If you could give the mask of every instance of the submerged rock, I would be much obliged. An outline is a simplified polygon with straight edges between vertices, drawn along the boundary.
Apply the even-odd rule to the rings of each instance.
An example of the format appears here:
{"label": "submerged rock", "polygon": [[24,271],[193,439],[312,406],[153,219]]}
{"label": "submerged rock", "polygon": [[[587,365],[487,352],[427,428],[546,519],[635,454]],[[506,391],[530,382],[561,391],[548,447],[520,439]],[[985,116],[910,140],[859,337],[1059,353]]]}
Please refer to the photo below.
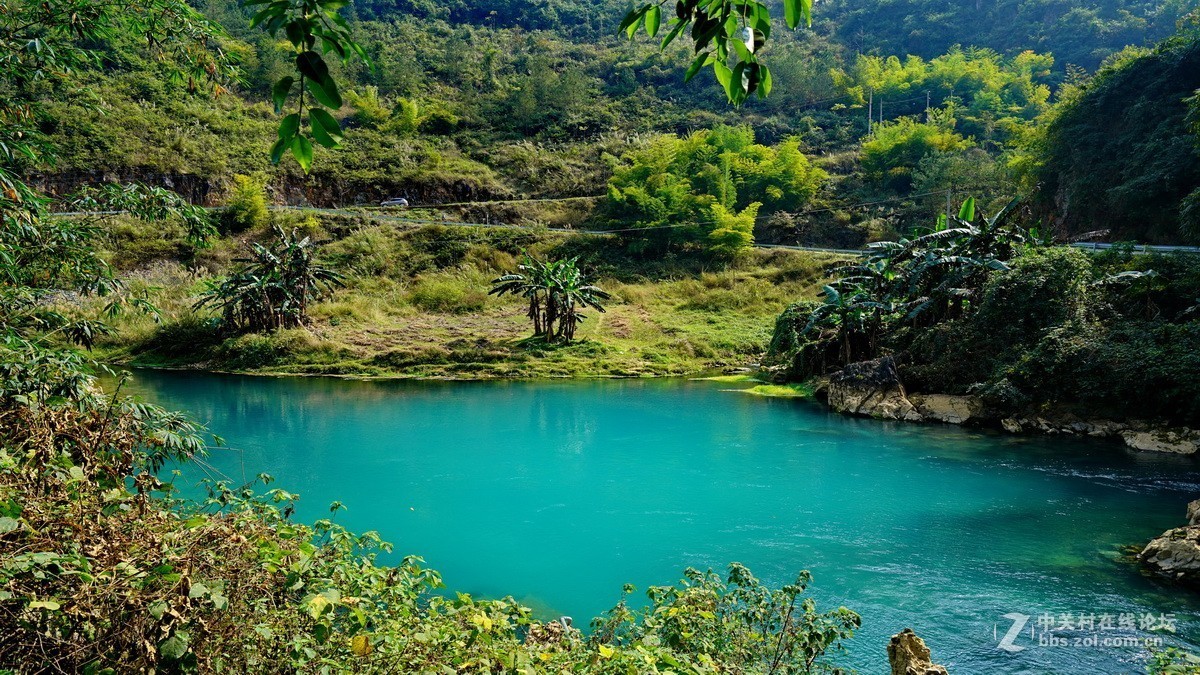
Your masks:
{"label": "submerged rock", "polygon": [[1153,540],[1142,550],[1138,557],[1144,566],[1155,573],[1173,580],[1200,587],[1200,499],[1189,503],[1187,507],[1188,525],[1169,530]]}
{"label": "submerged rock", "polygon": [[923,640],[914,633],[911,628],[905,628],[902,632],[892,637],[887,648],[888,657],[891,668],[891,675],[947,675],[947,671],[944,666],[933,664],[931,660],[931,652]]}

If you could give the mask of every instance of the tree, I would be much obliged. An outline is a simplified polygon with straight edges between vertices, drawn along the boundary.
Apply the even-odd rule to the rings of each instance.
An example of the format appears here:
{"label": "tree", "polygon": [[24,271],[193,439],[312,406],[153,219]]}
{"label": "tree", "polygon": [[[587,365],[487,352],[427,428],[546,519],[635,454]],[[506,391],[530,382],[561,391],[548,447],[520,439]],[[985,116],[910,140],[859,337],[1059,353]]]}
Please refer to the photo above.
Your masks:
{"label": "tree", "polygon": [[313,299],[342,283],[341,274],[315,263],[315,246],[309,237],[300,238],[295,230],[289,235],[277,226],[273,226],[277,241],[267,246],[257,243],[252,243],[250,257],[237,260],[242,266],[221,282],[211,282],[193,308],[197,310],[212,306],[220,311],[222,329],[235,332],[255,332],[299,327],[308,322],[307,309]]}
{"label": "tree", "polygon": [[88,359],[60,348],[61,340],[88,348],[109,329],[102,319],[69,309],[57,309],[52,299],[64,291],[106,298],[105,315],[112,316],[130,307],[154,313],[146,298],[131,293],[96,249],[104,234],[98,223],[110,210],[123,210],[142,220],[183,219],[192,246],[203,246],[213,230],[206,216],[170,191],[139,185],[107,185],[83,190],[64,199],[68,208],[82,213],[78,218],[51,217],[49,199],[21,178],[35,164],[53,161],[57,151],[42,133],[36,92],[47,83],[71,84],[77,70],[94,64],[99,55],[87,45],[118,36],[139,36],[165,72],[194,90],[220,91],[233,73],[229,57],[217,46],[220,31],[183,0],[120,0],[113,2],[92,2],[85,0],[49,0],[35,3],[7,3],[0,15],[0,89],[6,92],[6,103],[0,107],[0,360],[4,382],[0,395],[0,407],[16,404],[36,406],[56,396],[79,402],[89,395]]}
{"label": "tree", "polygon": [[255,229],[266,224],[270,218],[265,191],[265,182],[262,178],[243,175],[235,175],[230,197],[223,214],[227,228],[231,231],[238,232]]}
{"label": "tree", "polygon": [[[973,199],[968,199],[955,216],[912,238],[869,244],[868,253],[860,260],[834,270],[837,278],[823,289],[823,303],[809,309],[806,316],[788,315],[788,320],[777,322],[774,342],[789,353],[773,355],[788,358],[804,357],[806,368],[836,366],[879,356],[880,337],[902,326],[924,329],[961,316],[978,304],[979,295],[991,272],[1008,270],[1008,262],[1030,246],[1040,243],[1035,233],[1029,232],[1010,221],[1019,203],[1015,200],[991,218],[978,217]],[[812,371],[800,373],[805,376],[823,373]],[[825,358],[835,351],[836,359]]]}
{"label": "tree", "polygon": [[1061,234],[1068,235],[1103,229],[1110,230],[1114,239],[1126,239],[1154,243],[1178,243],[1183,236],[1194,238],[1196,221],[1187,199],[1200,183],[1200,157],[1194,128],[1188,128],[1189,113],[1199,119],[1187,101],[1200,87],[1200,27],[1190,27],[1151,50],[1131,49],[1112,57],[1085,86],[1064,87],[1059,103],[1050,113],[1040,139],[1041,166],[1036,179],[1045,186],[1038,193],[1041,211],[1054,215]]}
{"label": "tree", "polygon": [[861,163],[864,171],[869,178],[900,192],[907,192],[912,187],[913,173],[923,158],[935,153],[954,153],[971,147],[972,143],[955,132],[952,121],[943,120],[933,123],[919,122],[907,116],[894,121],[878,124],[872,137],[863,142]]}
{"label": "tree", "polygon": [[[716,239],[711,235],[716,229],[728,230],[728,218],[739,209],[744,215],[753,203],[760,205],[752,210],[756,218],[759,206],[768,210],[795,209],[812,202],[828,175],[809,161],[793,138],[772,147],[756,143],[753,130],[747,126],[720,126],[695,132],[682,139],[664,135],[627,154],[610,179],[606,209],[639,251],[653,250],[659,252],[674,247],[698,247],[724,254],[730,249],[718,239],[732,233],[725,231]],[[735,228],[749,234],[752,224]]]}
{"label": "tree", "polygon": [[713,227],[708,235],[709,249],[721,257],[732,257],[751,248],[754,241],[753,231],[760,203],[756,202],[749,205],[740,213],[736,213],[719,204],[712,204]]}
{"label": "tree", "polygon": [[528,303],[527,315],[534,325],[534,336],[543,338],[547,342],[572,342],[578,323],[586,319],[581,310],[590,307],[600,312],[606,312],[601,302],[610,298],[609,294],[591,283],[577,265],[577,258],[544,262],[526,255],[515,273],[504,275],[494,280],[489,294],[500,296],[511,294],[525,298]]}

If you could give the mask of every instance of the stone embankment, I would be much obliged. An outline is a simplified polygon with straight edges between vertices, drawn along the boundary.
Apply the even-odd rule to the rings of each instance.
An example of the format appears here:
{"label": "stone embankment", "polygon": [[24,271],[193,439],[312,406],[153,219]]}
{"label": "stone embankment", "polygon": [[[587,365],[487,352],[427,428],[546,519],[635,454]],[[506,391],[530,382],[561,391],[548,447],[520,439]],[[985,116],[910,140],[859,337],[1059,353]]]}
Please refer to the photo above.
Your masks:
{"label": "stone embankment", "polygon": [[1075,435],[1102,438],[1120,438],[1128,446],[1137,450],[1194,455],[1200,448],[1200,431],[1186,428],[1167,428],[1143,421],[1117,421],[1098,419],[1082,419],[1068,414],[1056,417],[1038,416],[1005,416],[989,411],[979,397],[909,392],[903,385],[894,359],[889,356],[868,361],[851,364],[818,384],[815,391],[837,412],[889,420],[994,426],[1012,433],[1038,433]]}

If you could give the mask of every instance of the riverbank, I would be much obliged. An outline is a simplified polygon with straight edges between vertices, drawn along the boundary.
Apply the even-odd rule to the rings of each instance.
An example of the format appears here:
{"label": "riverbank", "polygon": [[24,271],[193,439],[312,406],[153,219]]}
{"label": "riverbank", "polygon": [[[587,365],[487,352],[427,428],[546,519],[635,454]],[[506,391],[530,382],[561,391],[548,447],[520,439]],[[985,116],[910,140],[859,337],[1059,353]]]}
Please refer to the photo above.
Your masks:
{"label": "riverbank", "polygon": [[1037,410],[998,409],[978,395],[955,395],[906,390],[894,358],[887,356],[869,361],[854,363],[827,377],[812,378],[806,382],[807,390],[837,413],[884,420],[923,423],[940,423],[991,428],[1013,434],[1061,435],[1118,440],[1134,450],[1187,455],[1195,455],[1200,448],[1200,431],[1162,419],[1109,419],[1096,416],[1083,416],[1068,409],[1044,408]]}
{"label": "riverbank", "polygon": [[[218,332],[211,312],[192,307],[208,283],[228,272],[249,244],[269,236],[263,228],[221,238],[212,248],[187,259],[171,241],[159,243],[163,233],[116,224],[110,260],[130,279],[130,291],[145,297],[161,311],[160,317],[127,313],[113,319],[113,333],[99,337],[94,349],[96,359],[120,365],[261,374],[458,379],[630,377],[695,375],[750,366],[766,351],[775,317],[795,298],[815,298],[836,255],[798,251],[751,251],[729,263],[683,256],[639,257],[629,254],[620,239],[538,230],[436,226],[412,228],[376,221],[318,220],[310,217],[294,224],[320,242],[316,255],[345,277],[343,286],[309,308],[310,321],[304,328],[234,336]],[[573,343],[557,345],[533,338],[523,299],[487,295],[491,279],[514,269],[522,252],[548,258],[576,257],[612,297],[603,313],[588,309]]]}

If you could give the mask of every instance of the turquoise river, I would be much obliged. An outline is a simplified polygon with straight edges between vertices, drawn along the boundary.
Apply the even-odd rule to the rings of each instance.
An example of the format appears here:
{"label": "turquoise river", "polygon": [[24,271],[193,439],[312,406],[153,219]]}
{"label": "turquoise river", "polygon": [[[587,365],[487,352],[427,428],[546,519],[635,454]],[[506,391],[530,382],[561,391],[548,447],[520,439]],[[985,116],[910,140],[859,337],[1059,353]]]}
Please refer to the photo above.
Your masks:
{"label": "turquoise river", "polygon": [[[208,456],[210,468],[237,482],[267,471],[283,489],[303,494],[298,516],[310,521],[328,515],[328,504],[339,499],[349,508],[337,520],[354,530],[376,530],[396,545],[396,554],[418,554],[443,574],[449,588],[486,596],[512,595],[545,615],[571,614],[580,626],[616,602],[626,581],[639,587],[676,581],[685,566],[720,568],[739,560],[772,584],[786,583],[802,568],[815,575],[811,592],[823,608],[845,605],[861,613],[865,623],[838,662],[868,674],[886,672],[886,638],[906,626],[916,629],[951,673],[1144,673],[1146,650],[1125,643],[1147,639],[1183,646],[1200,644],[1200,600],[1144,577],[1121,552],[1183,522],[1185,503],[1200,495],[1200,467],[1190,458],[1131,452],[1114,443],[1051,437],[1019,437],[952,427],[886,423],[831,414],[814,402],[754,397],[716,381],[628,380],[556,382],[370,382],[312,378],[273,378],[139,371],[125,389],[149,401],[189,412],[229,444]],[[998,646],[1015,620],[1005,614],[1030,617],[1005,650]]]}

